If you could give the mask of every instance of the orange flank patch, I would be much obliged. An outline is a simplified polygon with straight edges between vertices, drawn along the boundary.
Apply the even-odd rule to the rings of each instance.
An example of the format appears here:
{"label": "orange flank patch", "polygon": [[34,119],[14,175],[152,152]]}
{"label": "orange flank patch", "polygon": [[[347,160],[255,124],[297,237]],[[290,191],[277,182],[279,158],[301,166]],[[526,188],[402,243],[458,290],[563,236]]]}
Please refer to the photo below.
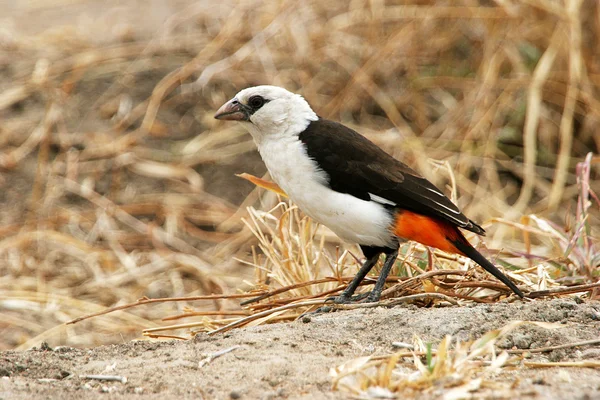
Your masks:
{"label": "orange flank patch", "polygon": [[440,249],[447,252],[453,253],[462,254],[452,243],[451,240],[461,240],[463,236],[457,227],[446,221],[418,214],[407,210],[403,210],[396,213],[394,229],[394,234],[401,238],[418,242],[422,244]]}

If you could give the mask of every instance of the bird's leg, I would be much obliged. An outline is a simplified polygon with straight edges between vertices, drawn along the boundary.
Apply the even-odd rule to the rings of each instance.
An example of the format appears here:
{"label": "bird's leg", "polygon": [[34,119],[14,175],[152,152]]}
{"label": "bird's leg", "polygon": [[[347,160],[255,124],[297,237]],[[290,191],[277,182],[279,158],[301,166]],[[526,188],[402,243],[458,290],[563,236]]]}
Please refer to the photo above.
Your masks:
{"label": "bird's leg", "polygon": [[344,291],[338,296],[333,297],[327,300],[331,300],[337,304],[342,304],[360,300],[366,297],[369,294],[361,294],[357,296],[352,296],[362,281],[377,262],[382,250],[383,249],[370,247],[361,246],[363,253],[367,258],[356,275]]}
{"label": "bird's leg", "polygon": [[374,288],[368,296],[367,302],[375,302],[379,301],[384,286],[387,278],[393,266],[398,255],[398,248],[390,252],[386,252],[386,258],[384,264]]}

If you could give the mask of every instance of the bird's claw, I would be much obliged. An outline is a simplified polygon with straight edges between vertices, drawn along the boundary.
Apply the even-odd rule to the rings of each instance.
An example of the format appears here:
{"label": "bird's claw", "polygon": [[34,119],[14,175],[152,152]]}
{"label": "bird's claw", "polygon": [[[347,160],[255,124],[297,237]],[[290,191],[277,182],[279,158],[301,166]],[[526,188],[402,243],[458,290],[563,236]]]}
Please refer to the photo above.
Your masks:
{"label": "bird's claw", "polygon": [[333,296],[326,299],[325,302],[327,303],[331,302],[335,304],[349,304],[359,302],[371,296],[372,292],[365,292],[367,293],[362,293],[351,296],[344,295],[343,293],[339,296]]}
{"label": "bird's claw", "polygon": [[334,311],[334,307],[328,306],[322,306],[313,311],[309,311],[302,314],[298,317],[299,320],[303,320],[306,318],[310,318],[310,316],[318,314],[327,313]]}
{"label": "bird's claw", "polygon": [[299,316],[299,319],[312,315],[332,312],[335,311],[335,305],[342,304],[350,304],[360,302],[366,298],[369,299],[366,301],[370,302],[372,292],[365,292],[367,293],[362,293],[351,296],[346,296],[342,293],[341,295],[337,296],[328,297],[325,301],[325,305],[322,306],[313,311],[311,311],[304,313]]}

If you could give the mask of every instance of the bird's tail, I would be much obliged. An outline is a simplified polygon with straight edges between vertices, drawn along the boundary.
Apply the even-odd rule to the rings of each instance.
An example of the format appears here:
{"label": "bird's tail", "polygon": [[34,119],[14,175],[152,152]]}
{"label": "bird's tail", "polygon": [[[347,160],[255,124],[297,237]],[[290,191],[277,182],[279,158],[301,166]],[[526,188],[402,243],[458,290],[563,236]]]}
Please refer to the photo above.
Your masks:
{"label": "bird's tail", "polygon": [[[504,274],[480,253],[465,239],[463,240],[453,241],[454,246],[464,255],[470,258],[507,286],[516,294],[523,299],[524,295],[520,289]],[[462,236],[462,233],[458,233]]]}
{"label": "bird's tail", "polygon": [[416,213],[407,210],[397,211],[394,228],[394,234],[401,238],[411,240],[452,253],[460,254],[470,258],[510,288],[514,293],[523,298],[523,294],[512,281],[481,254],[468,242],[460,230],[454,225],[449,222]]}

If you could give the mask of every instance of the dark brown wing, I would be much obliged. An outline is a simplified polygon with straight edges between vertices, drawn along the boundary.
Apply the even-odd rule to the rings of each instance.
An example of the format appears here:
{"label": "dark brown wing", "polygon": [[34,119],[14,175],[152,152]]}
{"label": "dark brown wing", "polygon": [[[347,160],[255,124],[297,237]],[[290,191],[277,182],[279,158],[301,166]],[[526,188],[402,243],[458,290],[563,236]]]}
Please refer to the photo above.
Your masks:
{"label": "dark brown wing", "polygon": [[315,160],[328,176],[331,189],[339,192],[351,194],[364,200],[375,201],[422,214],[437,217],[448,221],[463,228],[484,236],[485,230],[466,217],[439,189],[408,166],[392,157],[362,135],[343,125],[329,120],[320,119],[311,123],[298,137],[305,144],[309,157]]}

